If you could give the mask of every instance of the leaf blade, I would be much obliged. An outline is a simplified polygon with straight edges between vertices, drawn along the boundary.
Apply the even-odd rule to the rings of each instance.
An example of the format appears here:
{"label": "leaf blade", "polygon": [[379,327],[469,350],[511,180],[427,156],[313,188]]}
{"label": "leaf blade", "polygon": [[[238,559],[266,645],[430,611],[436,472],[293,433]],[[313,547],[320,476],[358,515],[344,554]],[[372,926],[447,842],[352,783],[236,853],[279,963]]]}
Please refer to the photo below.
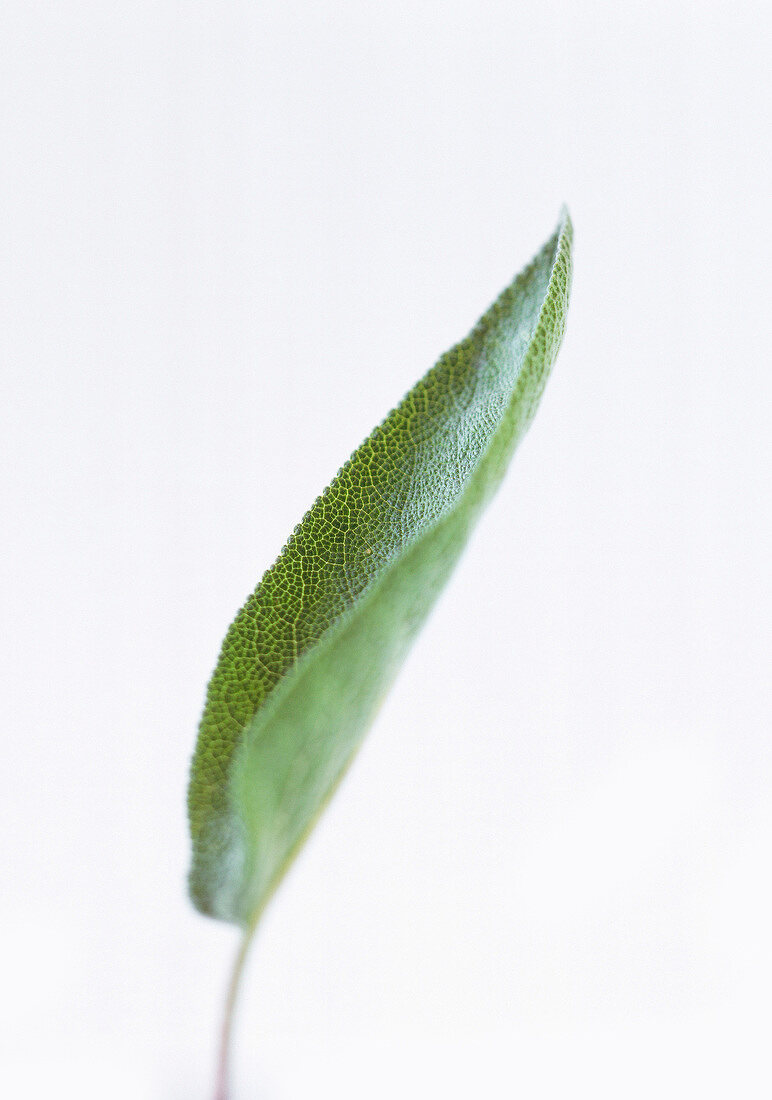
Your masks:
{"label": "leaf blade", "polygon": [[191,771],[189,809],[194,854],[190,880],[191,898],[204,913],[251,926],[345,771],[380,700],[465,545],[474,522],[502,478],[511,454],[533,417],[563,335],[571,275],[571,222],[565,212],[554,236],[483,317],[468,338],[445,354],[361,445],[303,519],[228,631],[210,684]]}

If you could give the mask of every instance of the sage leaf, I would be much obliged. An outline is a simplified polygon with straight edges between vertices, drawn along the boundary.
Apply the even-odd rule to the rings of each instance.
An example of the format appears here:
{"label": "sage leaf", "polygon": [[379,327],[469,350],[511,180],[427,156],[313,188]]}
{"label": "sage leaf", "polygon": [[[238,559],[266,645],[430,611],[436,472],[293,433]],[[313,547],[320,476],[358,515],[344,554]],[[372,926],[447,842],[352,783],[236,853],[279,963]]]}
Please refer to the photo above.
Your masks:
{"label": "sage leaf", "polygon": [[534,415],[563,336],[571,276],[571,222],[565,211],[554,235],[485,314],[468,337],[443,356],[355,452],[305,516],[230,627],[209,685],[191,771],[188,802],[193,853],[189,890],[195,905],[204,913],[250,929],[345,772],[403,658],[461,554],[479,514],[499,484],[515,447]]}

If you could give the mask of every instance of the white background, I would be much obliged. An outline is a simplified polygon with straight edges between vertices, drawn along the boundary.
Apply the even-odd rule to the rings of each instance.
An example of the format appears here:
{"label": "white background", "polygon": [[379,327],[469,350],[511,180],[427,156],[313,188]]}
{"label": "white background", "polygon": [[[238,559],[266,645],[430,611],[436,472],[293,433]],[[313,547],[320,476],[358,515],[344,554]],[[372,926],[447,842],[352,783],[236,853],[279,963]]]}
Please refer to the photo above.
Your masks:
{"label": "white background", "polygon": [[566,341],[532,431],[341,790],[268,912],[247,971],[237,1037],[234,1099],[769,1097],[772,966],[772,756],[769,683],[770,427],[770,15],[766,3],[339,2],[5,2],[0,17],[0,353],[2,357],[2,833],[0,1076],[5,1096],[196,1100],[210,1097],[216,1029],[236,931],[197,916],[185,898],[187,768],[206,683],[227,624],[309,504],[364,435],[480,313],[551,232],[564,199],[576,224],[574,292]]}

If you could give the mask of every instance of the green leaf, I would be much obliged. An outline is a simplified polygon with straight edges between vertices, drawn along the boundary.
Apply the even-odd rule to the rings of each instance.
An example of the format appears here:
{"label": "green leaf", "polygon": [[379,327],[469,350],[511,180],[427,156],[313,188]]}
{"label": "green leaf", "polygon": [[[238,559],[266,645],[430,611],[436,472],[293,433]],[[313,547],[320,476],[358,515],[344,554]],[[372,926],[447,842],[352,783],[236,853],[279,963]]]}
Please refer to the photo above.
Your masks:
{"label": "green leaf", "polygon": [[206,913],[250,928],[343,775],[411,643],[448,578],[481,511],[500,482],[515,447],[533,417],[563,336],[571,276],[571,222],[565,212],[554,235],[460,344],[444,355],[352,456],[304,518],[229,629],[209,687],[190,778],[189,811],[193,850],[190,889],[194,904]]}

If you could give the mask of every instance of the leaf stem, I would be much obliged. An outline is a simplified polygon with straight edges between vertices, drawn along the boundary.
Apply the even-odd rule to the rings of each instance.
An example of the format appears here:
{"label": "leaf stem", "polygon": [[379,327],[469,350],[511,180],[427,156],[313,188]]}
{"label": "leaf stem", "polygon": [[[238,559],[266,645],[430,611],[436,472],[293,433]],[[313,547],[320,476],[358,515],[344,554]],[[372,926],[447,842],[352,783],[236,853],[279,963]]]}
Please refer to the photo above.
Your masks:
{"label": "leaf stem", "polygon": [[229,1061],[236,1005],[241,978],[255,928],[254,922],[245,931],[235,958],[227,991],[220,1037],[214,1100],[229,1100]]}

